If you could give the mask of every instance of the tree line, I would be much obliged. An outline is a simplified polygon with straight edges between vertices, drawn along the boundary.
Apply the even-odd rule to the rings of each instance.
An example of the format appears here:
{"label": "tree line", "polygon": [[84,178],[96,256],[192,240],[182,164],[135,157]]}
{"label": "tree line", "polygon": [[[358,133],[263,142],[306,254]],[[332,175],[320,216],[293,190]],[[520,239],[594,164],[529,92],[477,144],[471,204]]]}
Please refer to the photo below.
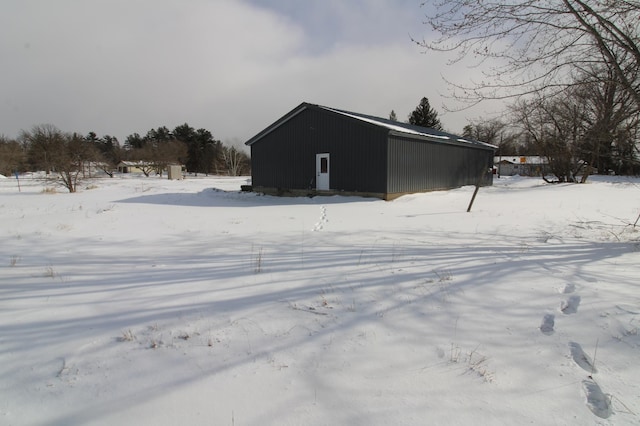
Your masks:
{"label": "tree line", "polygon": [[57,174],[70,192],[75,192],[78,180],[92,169],[97,167],[112,177],[118,164],[123,161],[136,162],[147,177],[152,173],[160,174],[171,164],[183,165],[187,172],[196,174],[224,174],[237,176],[250,173],[250,161],[247,154],[233,146],[226,146],[214,138],[211,132],[202,128],[197,130],[185,123],[171,130],[165,126],[150,130],[143,136],[137,133],[130,134],[121,145],[117,138],[109,135],[99,136],[93,131],[85,135],[63,132],[51,124],[35,125],[31,129],[21,131],[17,139],[11,139],[0,136],[0,173],[6,175],[16,172],[37,171]]}
{"label": "tree line", "polygon": [[526,150],[547,158],[556,182],[584,182],[590,173],[640,174],[638,147],[640,139],[640,2],[624,0],[551,0],[543,2],[535,0],[497,0],[491,1],[437,0],[427,5],[426,22],[438,37],[414,41],[427,50],[456,53],[453,66],[464,59],[477,61],[477,65],[494,64],[469,84],[450,81],[451,97],[467,105],[475,105],[486,100],[512,100],[502,120],[471,123],[465,129],[465,135],[498,145],[500,152]]}
{"label": "tree line", "polygon": [[[449,81],[453,97],[471,106],[486,100],[512,100],[501,119],[471,121],[463,130],[462,136],[497,145],[499,155],[539,155],[547,158],[556,182],[584,182],[591,173],[640,174],[639,145],[640,139],[640,2],[627,0],[547,0],[495,0],[491,1],[435,0],[422,4],[427,10],[425,21],[438,36],[414,41],[427,50],[455,52],[454,65],[466,58],[475,59],[480,66],[490,61],[494,65],[467,85]],[[200,173],[243,173],[242,152],[221,146],[206,130],[194,130],[186,124],[170,131],[165,127],[150,130],[145,136],[130,134],[122,148],[116,139],[108,136],[65,134],[41,125],[22,134],[18,141],[0,139],[0,173],[37,168],[77,171],[80,158],[95,156],[96,150],[106,162],[123,159],[137,159],[160,165],[175,161],[186,165],[188,171]],[[408,120],[411,124],[442,129],[441,122],[424,97]],[[393,110],[389,119],[397,120]],[[66,166],[65,161],[77,166]]]}
{"label": "tree line", "polygon": [[[520,156],[529,155],[546,157],[552,177],[541,176],[550,182],[584,182],[592,173],[627,175],[640,175],[640,111],[631,94],[617,82],[611,70],[601,66],[593,66],[573,76],[579,83],[566,88],[562,96],[550,97],[537,94],[519,98],[510,104],[500,118],[471,120],[462,130],[461,135],[465,138],[485,142],[496,146],[496,156]],[[417,107],[409,115],[406,122],[413,125],[444,130],[437,112],[430,104],[428,98],[423,97]],[[388,117],[392,121],[398,121],[393,109]]]}
{"label": "tree line", "polygon": [[463,130],[463,136],[497,145],[497,155],[538,155],[547,159],[550,171],[553,176],[546,180],[556,182],[585,182],[590,174],[640,175],[640,109],[634,100],[632,94],[617,81],[611,70],[603,66],[594,65],[573,74],[574,85],[565,88],[560,96],[548,96],[541,92],[519,97],[509,104],[501,119],[481,120],[469,123]]}

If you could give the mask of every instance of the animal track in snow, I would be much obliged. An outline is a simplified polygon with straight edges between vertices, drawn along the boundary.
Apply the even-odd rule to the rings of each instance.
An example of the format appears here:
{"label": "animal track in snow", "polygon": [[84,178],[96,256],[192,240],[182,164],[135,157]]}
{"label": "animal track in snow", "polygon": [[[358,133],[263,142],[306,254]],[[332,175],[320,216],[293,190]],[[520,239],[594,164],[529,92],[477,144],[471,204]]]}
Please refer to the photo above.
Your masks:
{"label": "animal track in snow", "polygon": [[540,325],[540,329],[543,334],[550,335],[554,333],[555,317],[553,314],[546,314],[543,318],[542,324]]}
{"label": "animal track in snow", "polygon": [[320,218],[318,222],[315,223],[313,229],[312,227],[312,232],[314,232],[322,230],[324,226],[328,221],[326,215],[326,208],[325,206],[321,206],[320,210],[321,210]]}
{"label": "animal track in snow", "polygon": [[578,307],[579,306],[581,301],[581,297],[576,295],[570,297],[566,300],[562,302],[561,301],[560,310],[565,314],[573,314],[577,313]]}

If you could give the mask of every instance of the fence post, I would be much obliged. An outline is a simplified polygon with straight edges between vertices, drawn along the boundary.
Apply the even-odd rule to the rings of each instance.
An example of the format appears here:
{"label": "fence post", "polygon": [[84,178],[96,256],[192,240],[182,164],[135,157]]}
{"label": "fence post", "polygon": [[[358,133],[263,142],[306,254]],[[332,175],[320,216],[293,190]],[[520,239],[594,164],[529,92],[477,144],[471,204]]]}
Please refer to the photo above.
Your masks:
{"label": "fence post", "polygon": [[473,195],[467,210],[467,212],[470,212],[477,194],[487,171],[483,169],[477,181]]}

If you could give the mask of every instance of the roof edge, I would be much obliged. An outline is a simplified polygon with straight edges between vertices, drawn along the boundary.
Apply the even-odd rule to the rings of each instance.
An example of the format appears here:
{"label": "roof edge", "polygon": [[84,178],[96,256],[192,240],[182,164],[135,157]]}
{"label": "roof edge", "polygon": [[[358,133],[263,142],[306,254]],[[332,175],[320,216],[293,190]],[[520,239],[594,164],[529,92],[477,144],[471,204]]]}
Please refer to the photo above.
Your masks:
{"label": "roof edge", "polygon": [[245,142],[245,145],[250,146],[278,128],[296,116],[303,111],[311,107],[319,108],[319,105],[312,104],[307,102],[303,102],[297,106],[293,109],[267,127]]}
{"label": "roof edge", "polygon": [[434,142],[445,144],[463,146],[495,151],[499,148],[494,145],[479,141],[469,140],[452,134],[451,137],[439,137],[434,135],[424,134],[418,134],[393,130],[390,130],[389,134],[392,135]]}
{"label": "roof edge", "polygon": [[498,147],[488,143],[469,139],[440,130],[393,121],[378,117],[321,106],[319,108],[380,127],[387,128],[390,134],[399,135],[407,137],[443,143],[467,145],[475,146],[481,148],[496,150]]}
{"label": "roof edge", "polygon": [[302,112],[307,109],[315,109],[322,110],[341,115],[379,127],[388,129],[389,134],[412,138],[456,145],[471,146],[481,149],[490,149],[495,151],[499,148],[494,145],[479,141],[471,140],[453,134],[424,127],[414,126],[398,122],[394,122],[378,117],[346,111],[307,102],[303,102],[297,106],[247,141],[245,145],[250,146],[255,143],[281,126]]}

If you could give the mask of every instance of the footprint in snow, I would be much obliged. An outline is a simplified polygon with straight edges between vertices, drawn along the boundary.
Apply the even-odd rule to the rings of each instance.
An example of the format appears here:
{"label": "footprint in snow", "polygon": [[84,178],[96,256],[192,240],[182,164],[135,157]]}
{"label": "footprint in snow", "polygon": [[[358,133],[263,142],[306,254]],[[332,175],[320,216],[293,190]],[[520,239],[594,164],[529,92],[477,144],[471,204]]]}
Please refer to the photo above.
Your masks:
{"label": "footprint in snow", "polygon": [[584,370],[591,374],[596,373],[597,371],[592,360],[584,351],[580,344],[574,342],[570,342],[569,345],[571,355],[575,363],[579,366]]}
{"label": "footprint in snow", "polygon": [[586,398],[586,404],[593,414],[601,418],[606,419],[610,417],[612,413],[611,404],[609,396],[605,394],[597,383],[594,380],[591,379],[582,381],[583,388]]}
{"label": "footprint in snow", "polygon": [[312,232],[315,232],[323,229],[324,224],[328,222],[328,221],[326,217],[326,208],[325,206],[321,206],[321,213],[319,221],[315,223],[313,229],[312,227]]}
{"label": "footprint in snow", "polygon": [[560,291],[560,293],[565,294],[569,294],[574,292],[576,288],[575,284],[569,283],[570,284],[566,284]]}
{"label": "footprint in snow", "polygon": [[573,296],[569,297],[566,301],[561,302],[560,309],[564,314],[575,314],[581,301],[581,297],[576,295],[577,296]]}
{"label": "footprint in snow", "polygon": [[550,335],[554,333],[555,316],[552,314],[546,314],[543,318],[542,324],[540,325],[540,329],[542,333],[546,335]]}

